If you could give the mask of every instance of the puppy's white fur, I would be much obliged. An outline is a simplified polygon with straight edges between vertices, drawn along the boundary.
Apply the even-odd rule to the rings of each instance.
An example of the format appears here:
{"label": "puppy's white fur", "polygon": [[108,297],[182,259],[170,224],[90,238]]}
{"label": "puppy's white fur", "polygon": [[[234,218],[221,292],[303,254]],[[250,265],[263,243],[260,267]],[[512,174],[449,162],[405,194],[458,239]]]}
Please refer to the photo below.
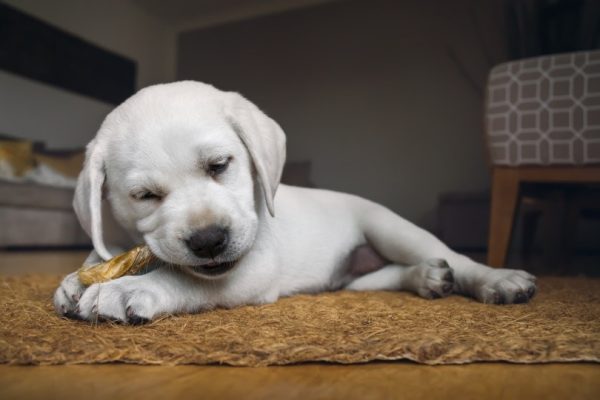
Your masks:
{"label": "puppy's white fur", "polygon": [[[345,288],[353,290],[410,290],[424,297],[440,297],[456,292],[490,303],[527,301],[535,291],[534,277],[524,271],[490,268],[454,252],[433,236],[380,205],[355,196],[328,191],[279,185],[285,157],[285,136],[278,124],[237,93],[222,92],[209,85],[188,81],[149,87],[137,93],[107,116],[96,137],[88,146],[85,167],[79,178],[74,203],[81,224],[91,237],[95,248],[85,265],[91,265],[139,243],[147,243],[158,257],[168,263],[144,275],[126,277],[84,288],[74,273],[67,276],[54,295],[56,312],[86,319],[101,317],[133,322],[167,313],[195,312],[217,306],[229,307],[277,301],[280,296]],[[212,225],[224,226],[231,235],[226,251],[211,259],[197,257],[185,243],[191,234]],[[376,271],[357,274],[348,267],[350,253],[366,244],[390,262]],[[208,275],[196,267],[215,263],[235,263],[233,270],[216,277]],[[208,173],[208,166],[229,159],[227,170],[217,176]],[[139,192],[160,194],[161,199],[140,199]]]}

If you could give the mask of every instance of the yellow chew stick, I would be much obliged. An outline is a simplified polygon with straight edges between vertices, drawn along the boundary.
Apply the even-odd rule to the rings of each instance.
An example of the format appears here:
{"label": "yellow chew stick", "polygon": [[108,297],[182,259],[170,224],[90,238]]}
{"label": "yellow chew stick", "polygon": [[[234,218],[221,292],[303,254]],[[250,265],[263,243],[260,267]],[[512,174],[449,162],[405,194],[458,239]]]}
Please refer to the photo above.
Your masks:
{"label": "yellow chew stick", "polygon": [[78,271],[78,275],[80,280],[83,285],[88,286],[97,283],[104,282],[118,278],[128,274],[132,275],[137,273],[147,266],[151,261],[156,259],[147,246],[137,246],[128,252],[118,255],[107,261],[88,267],[81,267]]}

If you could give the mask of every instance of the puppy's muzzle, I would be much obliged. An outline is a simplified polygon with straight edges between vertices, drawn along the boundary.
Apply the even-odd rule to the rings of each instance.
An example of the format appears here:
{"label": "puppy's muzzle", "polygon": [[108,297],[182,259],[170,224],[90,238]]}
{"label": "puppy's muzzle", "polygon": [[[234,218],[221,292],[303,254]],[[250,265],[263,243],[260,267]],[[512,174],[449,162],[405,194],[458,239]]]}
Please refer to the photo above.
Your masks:
{"label": "puppy's muzzle", "polygon": [[229,233],[227,229],[214,225],[213,225],[206,228],[193,232],[191,236],[185,241],[188,248],[199,258],[214,258],[223,252],[226,248],[229,241]]}

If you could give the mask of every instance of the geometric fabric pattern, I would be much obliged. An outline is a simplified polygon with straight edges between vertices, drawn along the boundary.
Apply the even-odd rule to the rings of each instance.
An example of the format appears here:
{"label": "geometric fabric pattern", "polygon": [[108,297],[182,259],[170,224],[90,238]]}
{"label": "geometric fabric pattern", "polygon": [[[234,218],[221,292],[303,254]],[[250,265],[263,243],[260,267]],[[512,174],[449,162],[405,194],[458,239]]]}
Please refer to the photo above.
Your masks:
{"label": "geometric fabric pattern", "polygon": [[583,165],[600,163],[600,51],[570,53],[539,57],[501,64],[491,70],[488,81],[486,103],[486,138],[492,165]]}

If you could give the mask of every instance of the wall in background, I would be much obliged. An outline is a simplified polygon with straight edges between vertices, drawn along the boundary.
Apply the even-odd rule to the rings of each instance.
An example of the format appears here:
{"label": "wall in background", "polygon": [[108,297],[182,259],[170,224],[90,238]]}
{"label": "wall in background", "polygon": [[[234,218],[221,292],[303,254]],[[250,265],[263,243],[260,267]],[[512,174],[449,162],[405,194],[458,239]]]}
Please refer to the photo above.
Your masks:
{"label": "wall in background", "polygon": [[257,104],[282,125],[288,136],[288,156],[290,160],[311,160],[313,167],[312,180],[321,187],[356,193],[382,203],[414,221],[431,228],[438,195],[446,191],[481,191],[489,185],[484,153],[482,122],[483,87],[490,66],[506,58],[498,2],[460,1],[425,1],[352,0],[322,5],[210,28],[184,32],[179,36],[177,78],[206,81],[223,89],[239,91]]}
{"label": "wall in background", "polygon": [[170,26],[159,19],[146,13],[130,1],[114,0],[91,1],[71,0],[54,0],[50,1],[28,0],[4,0],[7,4],[88,41],[136,61],[138,69],[138,87],[143,87],[154,83],[173,80],[175,68],[176,33]]}
{"label": "wall in background", "polygon": [[62,89],[0,71],[0,133],[17,137],[46,143],[50,148],[70,149],[83,147],[92,139],[103,119],[114,106],[88,97],[68,92]]}
{"label": "wall in background", "polygon": [[[175,72],[176,33],[169,25],[146,13],[129,1],[105,0],[101,2],[70,0],[39,1],[35,0],[4,0],[7,4],[99,46],[134,60],[137,64],[137,86],[142,87],[155,83],[174,80]],[[0,71],[0,133],[47,142],[50,147],[81,147],[93,137],[101,121],[114,105],[109,104]]]}

